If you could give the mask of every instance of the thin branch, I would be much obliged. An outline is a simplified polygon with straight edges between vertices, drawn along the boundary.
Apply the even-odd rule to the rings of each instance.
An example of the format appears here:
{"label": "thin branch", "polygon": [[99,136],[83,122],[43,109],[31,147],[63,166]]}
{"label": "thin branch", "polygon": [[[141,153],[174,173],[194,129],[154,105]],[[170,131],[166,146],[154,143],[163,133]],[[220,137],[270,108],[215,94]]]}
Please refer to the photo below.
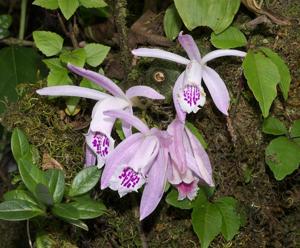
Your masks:
{"label": "thin branch", "polygon": [[33,245],[31,240],[30,229],[29,222],[31,221],[27,220],[27,226],[26,224],[27,234],[29,245],[30,248],[33,248]]}
{"label": "thin branch", "polygon": [[14,45],[29,46],[35,47],[35,46],[34,42],[25,40],[21,40],[16,38],[6,38],[8,39],[4,39],[0,40],[0,43],[3,43],[7,45]]}
{"label": "thin branch", "polygon": [[26,25],[26,16],[27,4],[27,0],[22,0],[21,5],[21,12],[20,21],[19,34],[18,38],[21,40],[25,39],[24,38]]}

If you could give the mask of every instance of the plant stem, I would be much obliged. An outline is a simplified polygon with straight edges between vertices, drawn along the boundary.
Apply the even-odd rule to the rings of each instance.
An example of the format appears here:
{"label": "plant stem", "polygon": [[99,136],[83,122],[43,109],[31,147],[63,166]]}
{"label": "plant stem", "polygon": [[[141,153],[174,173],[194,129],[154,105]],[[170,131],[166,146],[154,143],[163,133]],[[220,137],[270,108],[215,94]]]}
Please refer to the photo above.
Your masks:
{"label": "plant stem", "polygon": [[27,234],[29,245],[30,248],[33,248],[33,245],[31,240],[30,231],[29,220],[27,220],[27,226],[26,224]]}
{"label": "plant stem", "polygon": [[20,23],[19,32],[19,36],[18,36],[20,40],[23,40],[24,38],[26,23],[26,16],[27,4],[27,0],[22,0],[21,5],[21,10]]}

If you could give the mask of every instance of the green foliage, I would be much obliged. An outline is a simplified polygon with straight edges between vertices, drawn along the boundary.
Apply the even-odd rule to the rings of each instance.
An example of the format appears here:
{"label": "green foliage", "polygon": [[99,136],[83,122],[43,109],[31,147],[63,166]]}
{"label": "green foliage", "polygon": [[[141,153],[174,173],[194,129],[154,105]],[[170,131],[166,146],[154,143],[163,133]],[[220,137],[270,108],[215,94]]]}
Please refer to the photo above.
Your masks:
{"label": "green foliage", "polygon": [[16,128],[15,130],[14,128],[11,138],[11,149],[14,157],[17,161],[28,153],[30,148],[29,147],[29,143],[25,135],[20,129]]}
{"label": "green foliage", "polygon": [[300,120],[296,120],[293,124],[291,128],[290,135],[294,142],[296,142],[299,146],[300,144]]}
{"label": "green foliage", "polygon": [[74,220],[78,220],[79,218],[79,214],[76,208],[74,207],[69,203],[61,203],[54,205],[54,206],[51,210],[53,214],[59,217],[66,219]]}
{"label": "green foliage", "polygon": [[60,9],[64,16],[67,20],[74,14],[76,10],[79,6],[79,1],[77,0],[58,0],[58,4]]}
{"label": "green foliage", "polygon": [[276,66],[272,61],[272,60],[268,58],[261,53],[256,53],[249,51],[243,63],[244,74],[247,80],[248,85],[254,95],[256,99],[259,103],[263,116],[266,117],[268,116],[271,105],[277,94],[276,87],[280,80],[280,75]]}
{"label": "green foliage", "polygon": [[51,195],[49,190],[48,187],[43,184],[39,183],[36,186],[35,190],[35,194],[38,200],[42,203],[46,205],[53,205],[54,201],[52,195]]}
{"label": "green foliage", "polygon": [[262,130],[264,133],[276,135],[282,135],[287,133],[287,130],[284,124],[279,119],[272,117],[268,117],[268,118],[264,120]]}
{"label": "green foliage", "polygon": [[100,201],[87,200],[85,201],[77,201],[70,203],[75,209],[77,209],[79,216],[80,219],[91,219],[96,218],[104,214],[106,209],[106,208],[103,203],[99,202]]}
{"label": "green foliage", "polygon": [[[38,54],[35,49],[23,47],[16,47],[12,46],[0,49],[0,71],[3,73],[0,73],[0,100],[3,100],[4,96],[8,98],[8,100],[13,101],[17,99],[17,95],[15,89],[16,85],[22,83],[35,83],[37,80],[38,71],[41,69],[40,62],[40,58]],[[0,114],[4,109],[4,105],[0,102]],[[26,63],[23,62],[26,61]]]}
{"label": "green foliage", "polygon": [[204,139],[202,135],[196,127],[191,123],[187,121],[185,123],[186,126],[196,137],[205,149],[208,147],[208,146]]}
{"label": "green foliage", "polygon": [[70,63],[76,66],[83,67],[85,63],[86,59],[86,54],[85,49],[81,48],[79,48],[71,51],[65,50],[60,54],[60,60],[65,63]]}
{"label": "green foliage", "polygon": [[96,67],[100,65],[103,61],[107,55],[110,49],[110,47],[103,45],[94,43],[90,43],[85,46],[84,49],[86,53],[86,60],[87,64],[92,65],[90,66]]}
{"label": "green foliage", "polygon": [[35,205],[38,205],[38,203],[35,199],[33,195],[29,192],[25,190],[21,190],[17,189],[16,190],[12,190],[5,193],[3,197],[5,201],[18,200],[28,201],[29,202]]}
{"label": "green foliage", "polygon": [[166,35],[168,39],[173,40],[177,37],[182,27],[182,22],[178,13],[176,9],[174,4],[173,4],[169,6],[165,13],[164,18],[163,25],[164,23],[164,30]]}
{"label": "green foliage", "polygon": [[286,137],[279,137],[272,140],[266,149],[265,153],[266,157],[266,162],[272,171],[277,181],[278,180],[282,180],[288,175],[292,174],[299,167],[300,159],[300,146],[291,140]]}
{"label": "green foliage", "polygon": [[8,36],[9,36],[10,33],[9,30],[8,30],[11,25],[12,21],[12,19],[11,15],[9,15],[3,14],[5,15],[0,15],[0,39],[2,39]]}
{"label": "green foliage", "polygon": [[101,175],[100,170],[96,167],[98,166],[92,166],[84,169],[82,171],[77,174],[72,183],[69,192],[69,196],[76,196],[84,194],[89,191],[97,184],[99,180]]}
{"label": "green foliage", "polygon": [[241,47],[245,46],[247,44],[247,40],[245,36],[238,28],[234,27],[231,26],[222,32],[218,34],[217,34],[214,32],[211,33],[211,38],[210,40],[213,45],[217,48],[226,49],[232,48]]}
{"label": "green foliage", "polygon": [[86,8],[102,8],[106,6],[107,6],[107,5],[104,0],[79,0],[82,6],[84,6]]}
{"label": "green foliage", "polygon": [[55,242],[47,233],[43,232],[38,232],[36,236],[35,247],[38,248],[51,248],[55,247]]}
{"label": "green foliage", "polygon": [[58,0],[35,0],[33,3],[33,4],[47,9],[54,10],[58,8],[59,7],[58,2]]}
{"label": "green foliage", "polygon": [[54,169],[50,169],[45,172],[45,173],[48,183],[48,187],[51,194],[53,198],[54,203],[62,202],[60,201],[62,200],[64,193],[64,189],[65,183],[64,174],[62,170]]}
{"label": "green foliage", "polygon": [[50,70],[50,71],[47,78],[47,86],[66,85],[70,84],[73,82],[72,81],[68,74],[69,73],[67,69],[63,66],[59,58],[53,58],[49,59],[42,60],[47,66]]}
{"label": "green foliage", "polygon": [[190,1],[182,0],[174,0],[176,8],[183,22],[188,29],[192,30],[197,27],[202,26],[207,26],[211,28],[217,34],[223,31],[231,24],[234,17],[239,8],[240,4],[240,0],[200,0],[188,0]]}
{"label": "green foliage", "polygon": [[166,198],[166,201],[168,204],[177,208],[184,209],[192,209],[193,207],[193,202],[187,199],[182,200],[178,200],[178,191],[174,189],[172,189],[168,194]]}
{"label": "green foliage", "polygon": [[288,96],[288,92],[290,87],[291,79],[291,77],[290,72],[288,67],[285,63],[283,59],[276,53],[271,50],[272,49],[268,48],[263,47],[265,48],[260,48],[260,49],[267,57],[271,59],[273,63],[277,66],[278,71],[280,75],[280,79],[279,86],[283,94],[285,100],[287,100]]}
{"label": "green foliage", "polygon": [[57,54],[62,50],[64,39],[59,35],[53,32],[45,31],[34,31],[33,34],[33,38],[36,45],[39,50],[44,54],[49,57]]}

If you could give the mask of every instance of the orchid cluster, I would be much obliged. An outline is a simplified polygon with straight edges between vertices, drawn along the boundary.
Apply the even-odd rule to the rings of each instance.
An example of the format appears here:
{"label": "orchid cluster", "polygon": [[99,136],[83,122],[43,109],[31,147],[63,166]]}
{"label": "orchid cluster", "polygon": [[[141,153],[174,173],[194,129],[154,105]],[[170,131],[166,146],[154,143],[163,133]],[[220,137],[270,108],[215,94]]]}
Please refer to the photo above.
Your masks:
{"label": "orchid cluster", "polygon": [[[101,189],[109,188],[118,192],[121,197],[133,191],[137,191],[144,186],[140,207],[140,220],[144,219],[153,212],[161,200],[167,181],[178,189],[178,200],[188,199],[192,200],[196,197],[199,184],[214,185],[212,177],[212,167],[208,156],[198,139],[185,126],[186,113],[196,112],[205,105],[206,95],[201,84],[203,80],[216,106],[226,116],[228,112],[230,98],[225,84],[216,71],[206,65],[210,60],[224,56],[233,56],[244,57],[247,53],[236,50],[219,50],[209,53],[202,58],[195,42],[191,36],[180,33],[178,40],[188,55],[189,59],[160,49],[140,48],[132,51],[133,55],[165,59],[186,65],[186,69],[181,74],[175,83],[173,90],[173,100],[177,115],[165,131],[154,128],[150,128],[138,118],[133,115],[134,97],[145,97],[156,100],[164,100],[163,96],[148,86],[134,86],[124,92],[111,80],[100,74],[68,64],[68,68],[73,72],[99,85],[110,94],[87,88],[75,86],[56,86],[43,88],[36,92],[41,95],[56,96],[72,96],[88,98],[97,101],[92,112],[92,118],[86,138],[86,167],[97,164],[98,168],[104,167],[101,180]],[[114,141],[111,134],[116,119],[121,119],[122,127],[126,138],[114,148]],[[132,126],[138,131],[132,134]]]}

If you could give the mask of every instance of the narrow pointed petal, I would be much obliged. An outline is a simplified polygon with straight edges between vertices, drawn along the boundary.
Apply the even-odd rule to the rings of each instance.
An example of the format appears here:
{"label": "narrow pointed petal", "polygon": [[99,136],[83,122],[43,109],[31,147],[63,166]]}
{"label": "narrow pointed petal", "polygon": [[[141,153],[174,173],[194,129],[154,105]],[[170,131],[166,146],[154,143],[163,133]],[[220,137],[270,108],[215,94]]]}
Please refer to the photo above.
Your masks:
{"label": "narrow pointed petal", "polygon": [[187,59],[179,55],[166,51],[160,49],[150,48],[138,48],[140,49],[136,49],[132,50],[132,54],[136,56],[144,57],[148,57],[157,58],[163,59],[175,62],[180,64],[184,64],[187,65],[190,61]]}
{"label": "narrow pointed petal", "polygon": [[180,121],[184,123],[186,118],[186,114],[181,108],[179,104],[179,98],[180,96],[179,92],[181,87],[182,87],[184,80],[184,72],[177,78],[177,82],[176,80],[173,90],[173,101],[177,116]]}
{"label": "narrow pointed petal", "polygon": [[105,111],[105,113],[104,114],[114,118],[118,118],[126,122],[134,127],[142,133],[147,133],[150,131],[147,125],[144,123],[138,118],[130,114],[125,111],[117,110],[113,111]]}
{"label": "narrow pointed petal", "polygon": [[181,31],[178,37],[178,40],[188,55],[188,56],[190,59],[191,60],[195,60],[199,62],[201,61],[201,56],[198,48],[192,36],[186,34],[186,35],[181,34],[184,33]]}
{"label": "narrow pointed petal", "polygon": [[68,66],[69,70],[70,70],[78,75],[79,75],[87,79],[92,81],[97,84],[103,88],[108,91],[115,96],[121,97],[125,98],[125,95],[121,88],[116,85],[113,81],[103,75],[100,74],[93,71],[81,68],[73,65],[69,63]]}
{"label": "narrow pointed petal", "polygon": [[85,153],[85,167],[87,167],[94,166],[96,163],[96,157],[94,153],[89,147],[90,146],[86,146]]}
{"label": "narrow pointed petal", "polygon": [[56,96],[73,96],[86,98],[96,100],[102,100],[110,96],[110,95],[100,92],[96,90],[83,87],[66,85],[67,86],[55,86],[47,87],[40,89],[36,91],[39,95]]}
{"label": "narrow pointed petal", "polygon": [[140,208],[140,220],[142,220],[151,214],[155,209],[159,203],[163,195],[166,182],[166,172],[168,164],[168,157],[166,149],[160,149],[157,159],[152,166],[148,175],[148,181],[144,189],[141,201]]}
{"label": "narrow pointed petal", "polygon": [[230,56],[245,57],[247,53],[242,51],[231,49],[218,49],[220,50],[216,50],[209,53],[203,57],[201,63],[204,64],[205,64],[210,61],[217,58],[226,56]]}
{"label": "narrow pointed petal", "polygon": [[224,82],[216,71],[207,66],[205,66],[203,70],[203,79],[205,84],[208,89],[213,100],[216,106],[223,114],[228,115],[228,111],[229,107],[230,99],[229,93],[226,86]]}
{"label": "narrow pointed petal", "polygon": [[134,86],[130,88],[126,91],[126,94],[127,98],[131,99],[131,98],[139,96],[142,97],[144,97],[152,99],[161,100],[165,99],[165,97],[152,88],[147,86]]}
{"label": "narrow pointed petal", "polygon": [[111,131],[115,121],[115,118],[104,115],[103,111],[104,112],[108,110],[112,110],[123,109],[127,107],[128,107],[129,103],[121,98],[115,97],[110,96],[110,97],[106,99],[101,102],[98,102],[94,107],[92,114],[92,120],[90,126],[91,131],[95,132],[97,131],[105,134],[109,136],[110,136]]}
{"label": "narrow pointed petal", "polygon": [[109,182],[115,171],[118,167],[129,162],[132,157],[136,152],[136,151],[139,147],[144,137],[144,135],[140,133],[135,133],[121,142],[108,156],[106,160],[106,164],[103,171],[101,179],[101,189],[103,189],[109,186]]}
{"label": "narrow pointed petal", "polygon": [[[126,138],[130,136],[131,134],[132,136],[132,126],[128,123],[122,120],[121,123],[122,121],[122,129],[124,134]],[[127,112],[132,115],[133,115],[133,110],[131,106],[128,107],[123,110]]]}

